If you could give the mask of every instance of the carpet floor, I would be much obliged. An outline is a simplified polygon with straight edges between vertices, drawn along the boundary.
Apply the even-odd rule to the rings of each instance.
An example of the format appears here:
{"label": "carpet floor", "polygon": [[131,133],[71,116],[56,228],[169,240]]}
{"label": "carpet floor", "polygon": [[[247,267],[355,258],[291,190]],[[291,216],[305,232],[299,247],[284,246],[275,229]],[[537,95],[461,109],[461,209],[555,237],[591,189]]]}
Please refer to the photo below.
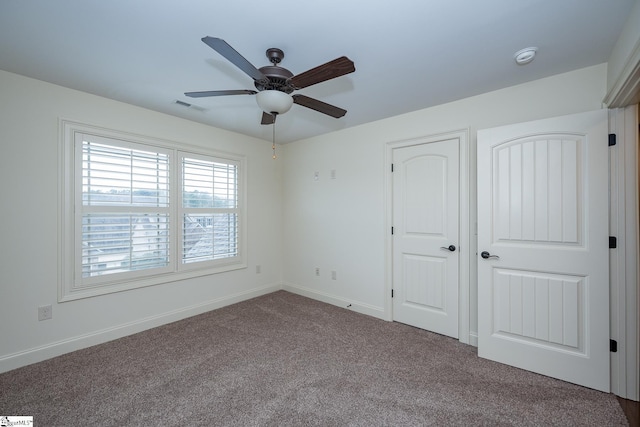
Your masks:
{"label": "carpet floor", "polygon": [[36,426],[416,426],[616,426],[628,425],[624,414],[614,396],[476,357],[476,349],[450,338],[394,322],[387,322],[283,291],[279,291],[167,325],[0,374],[0,415],[32,415]]}

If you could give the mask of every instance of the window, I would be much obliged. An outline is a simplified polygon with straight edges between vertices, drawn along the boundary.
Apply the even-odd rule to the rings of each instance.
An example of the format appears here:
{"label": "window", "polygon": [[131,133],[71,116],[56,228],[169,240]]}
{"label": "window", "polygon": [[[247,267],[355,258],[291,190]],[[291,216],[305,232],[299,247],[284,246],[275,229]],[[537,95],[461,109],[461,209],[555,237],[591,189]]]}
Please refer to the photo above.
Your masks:
{"label": "window", "polygon": [[183,144],[169,143],[63,121],[61,179],[65,203],[62,209],[61,240],[63,259],[61,269],[60,301],[64,301],[246,267],[243,255],[243,239],[242,158],[187,149]]}
{"label": "window", "polygon": [[182,153],[181,157],[182,177],[181,181],[182,185],[181,196],[182,240],[181,263],[186,264],[222,259],[238,256],[238,210],[237,165],[200,157],[198,158]]}
{"label": "window", "polygon": [[170,265],[169,180],[170,154],[165,151],[142,146],[76,132],[75,139],[78,162],[81,158],[81,185],[75,196],[76,225],[81,244],[76,250],[76,256],[80,258],[81,278],[85,284],[106,275],[149,269],[167,271]]}

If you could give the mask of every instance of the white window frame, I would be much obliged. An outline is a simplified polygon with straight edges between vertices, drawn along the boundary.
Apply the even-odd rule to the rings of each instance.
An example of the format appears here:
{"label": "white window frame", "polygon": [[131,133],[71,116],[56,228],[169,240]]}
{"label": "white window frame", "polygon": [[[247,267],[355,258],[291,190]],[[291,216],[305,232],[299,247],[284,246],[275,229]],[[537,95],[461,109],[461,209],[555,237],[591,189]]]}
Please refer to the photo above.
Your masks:
{"label": "white window frame", "polygon": [[[101,295],[240,269],[247,268],[246,257],[247,238],[246,229],[246,158],[240,155],[206,149],[183,143],[148,137],[61,119],[59,125],[59,189],[60,193],[58,239],[59,244],[58,259],[59,272],[58,279],[58,301],[62,302]],[[80,224],[82,216],[76,206],[77,194],[81,191],[82,173],[78,165],[82,163],[81,152],[76,149],[76,137],[78,133],[94,135],[100,138],[123,141],[123,146],[139,147],[143,146],[169,155],[170,169],[169,235],[170,243],[170,262],[168,267],[134,271],[87,278],[83,279],[81,273],[81,246]],[[183,264],[181,253],[182,231],[182,190],[179,177],[183,155],[191,158],[214,159],[219,162],[227,162],[238,166],[238,205],[237,209],[238,217],[237,256],[215,260]]]}

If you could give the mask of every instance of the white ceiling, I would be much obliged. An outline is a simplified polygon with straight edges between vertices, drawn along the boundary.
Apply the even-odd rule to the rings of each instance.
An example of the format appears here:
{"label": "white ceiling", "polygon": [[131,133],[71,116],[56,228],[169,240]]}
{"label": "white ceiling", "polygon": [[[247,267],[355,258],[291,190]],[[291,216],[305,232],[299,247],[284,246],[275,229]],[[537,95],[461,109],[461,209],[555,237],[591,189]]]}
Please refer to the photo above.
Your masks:
{"label": "white ceiling", "polygon": [[[389,117],[564,72],[606,62],[634,3],[639,0],[374,0],[364,1],[328,0],[281,0],[271,3],[254,0],[215,1],[211,0],[0,0],[0,69],[263,139],[271,140],[271,126],[260,125],[261,113],[252,95],[192,99],[184,96],[185,91],[236,89],[254,89],[253,80],[199,40],[206,35],[224,39],[257,68],[269,64],[264,52],[275,46],[286,53],[281,65],[297,74],[346,54],[355,64],[356,72],[303,89],[298,92],[348,110],[347,115],[339,120],[297,105],[278,119],[277,131],[279,143],[293,141]],[[534,62],[526,66],[515,65],[513,53],[530,45],[540,49]],[[188,102],[198,108],[178,106],[176,100]]]}

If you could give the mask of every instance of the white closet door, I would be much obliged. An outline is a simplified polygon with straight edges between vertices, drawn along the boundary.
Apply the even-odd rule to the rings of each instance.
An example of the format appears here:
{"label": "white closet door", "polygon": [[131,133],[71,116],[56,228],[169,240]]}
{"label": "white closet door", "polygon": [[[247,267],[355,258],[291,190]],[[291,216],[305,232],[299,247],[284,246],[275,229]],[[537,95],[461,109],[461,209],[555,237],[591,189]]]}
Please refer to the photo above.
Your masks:
{"label": "white closet door", "polygon": [[478,131],[478,276],[479,356],[603,391],[609,390],[608,181],[607,110],[592,112]]}

